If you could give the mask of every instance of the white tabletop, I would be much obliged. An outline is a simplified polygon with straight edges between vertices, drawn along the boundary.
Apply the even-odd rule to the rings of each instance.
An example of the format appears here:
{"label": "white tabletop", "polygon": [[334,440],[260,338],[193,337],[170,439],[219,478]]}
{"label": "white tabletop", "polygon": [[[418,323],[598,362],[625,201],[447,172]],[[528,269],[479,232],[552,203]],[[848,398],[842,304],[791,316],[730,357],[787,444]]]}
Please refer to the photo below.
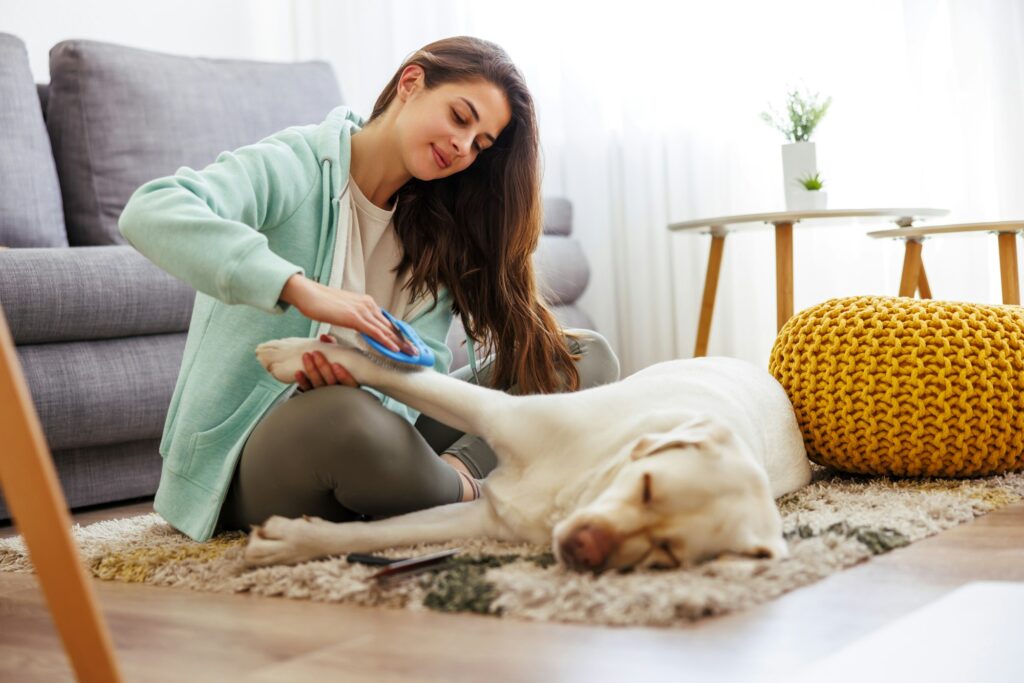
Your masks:
{"label": "white tabletop", "polygon": [[965,681],[1024,681],[1024,661],[1019,652],[1020,613],[1024,606],[1024,582],[969,582],[926,605],[880,627],[835,652],[829,653],[794,673],[790,671],[767,679],[789,683],[861,683],[873,681],[928,681],[932,683],[961,683]]}
{"label": "white tabletop", "polygon": [[900,220],[943,216],[949,213],[947,209],[927,208],[865,208],[863,209],[831,209],[761,213],[697,219],[669,224],[669,230],[676,231],[707,229],[720,230],[740,224],[753,223],[793,223],[812,219],[878,217]]}
{"label": "white tabletop", "polygon": [[986,232],[999,232],[1014,233],[1024,231],[1024,219],[1015,221],[1003,221],[910,227],[870,232],[868,235],[875,238],[907,238],[950,233]]}

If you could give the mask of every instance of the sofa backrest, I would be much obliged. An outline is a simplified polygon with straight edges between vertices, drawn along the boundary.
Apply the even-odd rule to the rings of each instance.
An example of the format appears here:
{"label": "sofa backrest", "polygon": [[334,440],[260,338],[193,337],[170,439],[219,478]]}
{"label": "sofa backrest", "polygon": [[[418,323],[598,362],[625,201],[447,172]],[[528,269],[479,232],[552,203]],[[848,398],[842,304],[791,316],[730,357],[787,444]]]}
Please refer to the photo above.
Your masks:
{"label": "sofa backrest", "polygon": [[64,222],[60,187],[40,104],[24,43],[13,35],[0,33],[0,247],[56,247],[68,245]]}
{"label": "sofa backrest", "polygon": [[58,43],[50,51],[50,78],[46,122],[60,179],[68,238],[71,245],[101,245],[125,243],[116,221],[135,188],[154,178],[172,174],[180,167],[204,168],[221,152],[251,143],[289,126],[321,122],[329,111],[343,102],[335,73],[327,62],[279,63],[178,56],[88,40],[71,40]]}

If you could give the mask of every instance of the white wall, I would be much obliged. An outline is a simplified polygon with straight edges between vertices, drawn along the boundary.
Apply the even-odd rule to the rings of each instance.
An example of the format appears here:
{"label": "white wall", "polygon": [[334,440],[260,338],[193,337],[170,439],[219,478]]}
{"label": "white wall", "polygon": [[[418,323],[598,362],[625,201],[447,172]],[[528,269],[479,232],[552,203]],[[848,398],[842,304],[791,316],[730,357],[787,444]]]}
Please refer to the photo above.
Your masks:
{"label": "white wall", "polygon": [[294,59],[296,38],[292,18],[296,10],[291,3],[281,0],[176,0],[172,2],[143,2],[127,0],[94,0],[84,1],[62,0],[0,0],[0,32],[14,34],[26,43],[32,71],[37,82],[49,82],[48,50],[59,41],[75,38],[90,39],[183,55],[285,61]]}
{"label": "white wall", "polygon": [[[519,0],[513,4],[467,0],[183,0],[165,4],[148,1],[0,0],[0,28],[25,40],[37,81],[47,82],[47,51],[62,38],[88,38],[185,55],[275,60],[323,59],[333,65],[347,105],[367,115],[380,89],[410,52],[438,38],[462,34],[480,35],[503,46],[523,72],[537,104],[545,169],[543,193],[568,197],[576,208],[574,230],[590,262],[592,279],[580,302],[620,355],[625,372],[692,352],[708,245],[707,236],[667,234],[667,223],[698,217],[770,210],[782,206],[780,137],[759,120],[758,113],[800,80],[836,99],[815,140],[832,208],[900,205],[948,207],[951,222],[1016,218],[1024,214],[1024,125],[1024,0],[673,0],[632,0],[626,12],[616,0]],[[869,240],[863,233],[879,225],[844,225],[832,230],[798,229],[794,244],[796,310],[834,296],[896,293],[902,257],[900,243]],[[775,335],[773,240],[767,229],[727,240],[709,352],[765,363]],[[924,251],[933,291],[939,299],[999,302],[998,264],[993,240],[977,236],[929,240]]]}

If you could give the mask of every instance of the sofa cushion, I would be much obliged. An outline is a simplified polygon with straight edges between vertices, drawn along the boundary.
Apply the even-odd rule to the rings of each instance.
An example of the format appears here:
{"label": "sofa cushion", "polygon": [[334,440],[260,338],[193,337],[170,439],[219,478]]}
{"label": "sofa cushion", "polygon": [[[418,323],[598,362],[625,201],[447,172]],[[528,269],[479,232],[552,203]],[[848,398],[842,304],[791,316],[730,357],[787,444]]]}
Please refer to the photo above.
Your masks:
{"label": "sofa cushion", "polygon": [[186,333],[140,336],[120,339],[18,346],[16,351],[49,447],[53,450],[94,446],[157,438],[161,436],[184,353]]}
{"label": "sofa cushion", "polygon": [[175,56],[94,41],[74,40],[57,43],[50,51],[50,82],[47,122],[59,174],[70,243],[74,245],[124,244],[116,222],[131,193],[146,181],[173,173],[180,167],[204,168],[221,152],[247,145],[289,126],[318,123],[343,100],[332,68],[326,62],[274,63]]}
{"label": "sofa cushion", "polygon": [[162,270],[129,246],[113,245],[104,247],[76,247],[56,249],[23,249],[0,251],[0,301],[16,344],[105,339],[187,331],[196,291]]}
{"label": "sofa cushion", "polygon": [[[67,505],[72,508],[151,496],[157,491],[161,471],[162,461],[158,451],[159,439],[100,446],[51,451],[51,455]],[[10,519],[10,513],[0,493],[0,522]]]}
{"label": "sofa cushion", "polygon": [[41,107],[24,43],[13,35],[0,33],[0,151],[0,247],[56,247],[68,245],[65,229],[59,183]]}
{"label": "sofa cushion", "polygon": [[560,235],[567,236],[571,234],[573,217],[572,204],[566,197],[550,197],[544,199],[543,207],[544,221],[544,233],[550,235]]}
{"label": "sofa cushion", "polygon": [[589,281],[589,267],[580,243],[574,238],[556,235],[543,235],[533,257],[540,289],[545,301],[552,305],[571,304],[581,296]]}

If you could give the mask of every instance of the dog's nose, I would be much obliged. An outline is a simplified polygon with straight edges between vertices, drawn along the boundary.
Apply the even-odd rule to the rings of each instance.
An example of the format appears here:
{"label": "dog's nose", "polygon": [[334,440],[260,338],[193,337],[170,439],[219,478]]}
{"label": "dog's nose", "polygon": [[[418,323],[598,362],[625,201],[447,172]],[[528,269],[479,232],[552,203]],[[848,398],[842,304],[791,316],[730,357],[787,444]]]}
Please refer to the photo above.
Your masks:
{"label": "dog's nose", "polygon": [[604,568],[610,554],[617,544],[614,533],[610,530],[601,526],[587,523],[573,530],[560,544],[561,555],[571,569],[599,571]]}

